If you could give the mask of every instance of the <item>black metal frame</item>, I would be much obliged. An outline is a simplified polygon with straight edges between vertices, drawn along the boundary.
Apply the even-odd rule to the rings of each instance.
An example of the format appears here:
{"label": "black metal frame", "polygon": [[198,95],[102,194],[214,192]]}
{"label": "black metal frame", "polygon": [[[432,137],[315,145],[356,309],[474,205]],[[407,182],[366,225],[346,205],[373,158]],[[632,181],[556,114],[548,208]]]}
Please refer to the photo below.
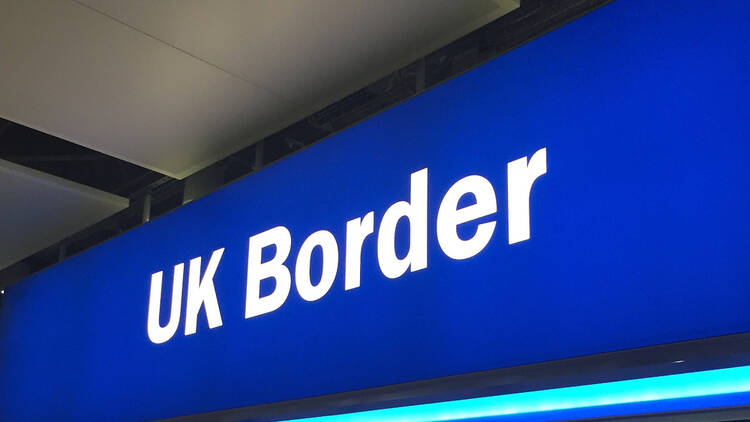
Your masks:
{"label": "black metal frame", "polygon": [[[354,412],[366,410],[489,396],[554,388],[673,374],[739,366],[750,365],[750,333],[737,334],[585,356],[426,380],[321,396],[173,418],[162,420],[173,422],[236,421],[267,421]],[[750,406],[732,410],[737,414],[741,411],[750,417]],[[702,412],[690,412],[705,417],[707,413]]]}

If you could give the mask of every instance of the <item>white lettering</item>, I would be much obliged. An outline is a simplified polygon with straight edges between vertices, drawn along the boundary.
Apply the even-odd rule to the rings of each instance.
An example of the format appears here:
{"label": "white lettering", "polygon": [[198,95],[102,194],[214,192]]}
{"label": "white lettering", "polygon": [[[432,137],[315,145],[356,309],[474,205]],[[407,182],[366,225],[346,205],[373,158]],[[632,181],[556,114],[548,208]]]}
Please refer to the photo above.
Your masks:
{"label": "white lettering", "polygon": [[360,286],[361,266],[361,252],[364,239],[374,231],[374,212],[369,212],[362,218],[358,218],[348,221],[346,227],[346,245],[345,268],[345,290],[353,289]]}
{"label": "white lettering", "polygon": [[169,321],[165,327],[161,327],[159,322],[161,298],[163,271],[152,274],[151,279],[147,323],[147,330],[149,339],[156,344],[160,344],[169,340],[176,333],[179,323],[181,308],[182,290],[184,271],[184,264],[181,263],[174,266],[172,291],[171,306]]}
{"label": "white lettering", "polygon": [[[337,272],[338,262],[338,248],[337,243],[333,235],[329,231],[321,230],[312,234],[303,242],[298,255],[295,267],[295,282],[299,293],[302,298],[307,301],[315,301],[323,297],[331,287],[333,283]],[[322,249],[323,261],[321,278],[317,285],[313,285],[310,279],[310,266],[311,254],[315,247],[319,247]]]}
{"label": "white lettering", "polygon": [[[498,210],[496,193],[491,181],[477,174],[464,177],[454,183],[441,198],[436,217],[436,236],[438,244],[447,257],[456,260],[465,260],[477,255],[488,246],[497,226],[496,217],[481,219],[496,214]],[[428,169],[424,168],[410,174],[409,199],[395,202],[384,212],[377,231],[376,247],[377,263],[383,275],[390,279],[399,278],[408,271],[415,272],[428,267]],[[291,233],[285,226],[277,226],[249,238],[245,306],[245,319],[272,312],[281,307],[289,296],[292,282],[290,268],[285,264],[291,252]],[[296,288],[301,298],[307,301],[317,301],[326,295],[335,283],[340,258],[338,241],[329,230],[318,230],[306,238],[297,254],[294,271]],[[546,148],[541,148],[531,155],[507,163],[508,244],[513,244],[530,239],[530,194],[536,180],[547,172]],[[190,259],[185,315],[185,335],[196,334],[198,314],[205,309],[208,328],[216,328],[223,324],[214,282],[214,278],[225,249],[221,248],[212,252],[205,270],[201,275],[201,257]],[[163,277],[162,270],[151,275],[146,331],[151,342],[161,344],[171,339],[177,331],[181,315],[184,262],[174,266],[169,320],[165,326],[160,325]],[[346,223],[344,275],[344,290],[352,290],[361,286],[363,245],[366,238],[375,232],[375,212],[371,211]],[[320,279],[314,284],[310,273],[312,254],[319,247],[323,257]],[[459,236],[459,225],[473,223],[477,228],[467,240]],[[399,223],[408,223],[408,238],[395,238]],[[469,196],[473,196],[474,202],[464,206],[458,204]],[[269,283],[273,278],[273,289],[261,289],[262,282]]]}
{"label": "white lettering", "polygon": [[[409,269],[413,272],[427,267],[427,195],[428,173],[427,168],[411,173],[410,202],[402,201],[396,202],[388,208],[384,215],[378,232],[377,249],[378,263],[383,274],[387,277],[393,279],[400,277]],[[402,217],[409,220],[410,235],[409,240],[409,250],[405,257],[400,259],[396,256],[395,245],[395,233],[398,222]]]}
{"label": "white lettering", "polygon": [[[473,237],[464,241],[459,237],[456,230],[458,225],[496,213],[497,207],[495,192],[490,182],[483,177],[476,175],[471,175],[461,179],[449,188],[440,205],[437,217],[437,237],[439,245],[446,255],[457,260],[467,259],[479,253],[489,242],[495,230],[496,222],[494,221],[479,224]],[[474,204],[458,209],[458,202],[465,194],[473,194],[476,199]]]}
{"label": "white lettering", "polygon": [[223,324],[215,291],[213,278],[224,251],[224,247],[213,252],[209,260],[209,262],[202,278],[200,277],[201,263],[201,256],[190,260],[188,281],[185,328],[185,335],[190,335],[196,333],[197,321],[197,317],[200,310],[201,306],[205,306],[207,320],[209,328],[215,328]]}
{"label": "white lettering", "polygon": [[546,148],[542,148],[533,154],[527,165],[527,157],[522,157],[507,164],[508,204],[508,243],[512,244],[530,239],[530,220],[529,201],[531,188],[536,179],[547,172]]}
{"label": "white lettering", "polygon": [[[291,235],[288,229],[282,226],[278,226],[250,237],[249,242],[246,298],[245,318],[249,318],[274,311],[282,305],[288,296],[291,286],[291,276],[289,270],[284,264],[291,250]],[[276,283],[273,293],[260,298],[260,282],[268,278],[274,278]],[[275,256],[269,261],[262,263],[262,249],[275,244],[276,248]]]}

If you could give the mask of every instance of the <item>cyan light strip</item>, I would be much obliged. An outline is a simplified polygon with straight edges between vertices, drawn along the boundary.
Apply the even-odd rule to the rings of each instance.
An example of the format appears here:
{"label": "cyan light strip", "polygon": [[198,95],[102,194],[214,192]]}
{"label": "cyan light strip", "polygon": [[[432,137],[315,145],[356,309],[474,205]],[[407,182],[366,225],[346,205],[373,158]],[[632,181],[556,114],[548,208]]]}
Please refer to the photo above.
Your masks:
{"label": "cyan light strip", "polygon": [[694,398],[736,393],[750,392],[750,366],[739,367],[620,381],[486,397],[375,410],[347,414],[298,419],[296,421],[319,422],[355,421],[360,422],[416,422],[460,420],[472,418],[527,414],[537,412],[566,410],[611,405],[650,402],[672,399]]}

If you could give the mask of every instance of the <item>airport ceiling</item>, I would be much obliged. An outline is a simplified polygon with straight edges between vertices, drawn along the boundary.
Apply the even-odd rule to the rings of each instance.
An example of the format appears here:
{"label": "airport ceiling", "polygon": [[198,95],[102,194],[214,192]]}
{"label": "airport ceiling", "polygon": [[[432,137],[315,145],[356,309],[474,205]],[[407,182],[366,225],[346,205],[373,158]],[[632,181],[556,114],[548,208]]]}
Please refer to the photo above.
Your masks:
{"label": "airport ceiling", "polygon": [[0,237],[0,287],[139,224],[205,192],[244,175],[521,44],[607,2],[603,0],[389,0],[239,1],[167,0],[156,2],[145,0],[1,0],[0,19],[0,151]]}
{"label": "airport ceiling", "polygon": [[0,114],[5,118],[172,177],[182,178],[278,130],[516,8],[517,0],[337,0],[287,1],[269,0],[235,1],[176,0],[155,2],[147,0],[51,0],[43,1],[5,0],[0,22],[0,38],[10,45],[0,57],[1,79]]}

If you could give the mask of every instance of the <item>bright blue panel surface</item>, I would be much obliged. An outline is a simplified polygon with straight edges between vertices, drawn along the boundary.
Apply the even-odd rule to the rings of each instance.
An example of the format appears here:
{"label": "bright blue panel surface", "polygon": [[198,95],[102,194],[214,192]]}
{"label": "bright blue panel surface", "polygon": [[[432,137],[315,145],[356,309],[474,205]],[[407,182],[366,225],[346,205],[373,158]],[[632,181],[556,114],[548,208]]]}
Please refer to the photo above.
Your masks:
{"label": "bright blue panel surface", "polygon": [[[0,420],[145,420],[297,398],[655,344],[750,331],[750,194],[747,167],[750,133],[750,40],[747,23],[749,2],[620,0],[464,75],[172,213],[8,288],[0,318]],[[376,230],[386,208],[396,201],[408,199],[410,172],[429,168],[428,268],[391,281],[377,268],[375,236],[364,241],[361,288],[344,291],[342,256],[332,290],[318,302],[305,302],[294,288],[280,310],[254,318],[244,319],[248,237],[280,224],[292,231],[291,265],[304,238],[318,229],[332,230],[343,254],[346,221],[374,210]],[[165,285],[171,286],[171,266],[201,255],[205,263],[213,249],[226,248],[214,279],[224,325],[210,330],[201,310],[196,335],[184,336],[184,320],[172,340],[155,346],[145,331],[151,273],[165,270]],[[439,202],[450,185],[471,173],[490,179],[498,197],[498,213],[497,228],[488,246],[475,257],[461,262],[446,257],[437,244],[434,223]],[[508,246],[505,164],[546,146],[549,171],[535,183],[531,198],[531,240]],[[168,286],[162,308],[168,308]]]}
{"label": "bright blue panel surface", "polygon": [[523,420],[547,421],[572,419],[570,411],[579,410],[575,417],[598,417],[622,415],[623,405],[629,405],[627,413],[639,413],[653,411],[657,402],[661,404],[660,411],[696,409],[695,405],[706,407],[746,404],[750,390],[750,367],[739,367],[595,384],[478,398],[374,410],[354,413],[297,419],[298,422],[338,422],[342,421],[361,422],[414,422],[480,420],[484,421]]}

